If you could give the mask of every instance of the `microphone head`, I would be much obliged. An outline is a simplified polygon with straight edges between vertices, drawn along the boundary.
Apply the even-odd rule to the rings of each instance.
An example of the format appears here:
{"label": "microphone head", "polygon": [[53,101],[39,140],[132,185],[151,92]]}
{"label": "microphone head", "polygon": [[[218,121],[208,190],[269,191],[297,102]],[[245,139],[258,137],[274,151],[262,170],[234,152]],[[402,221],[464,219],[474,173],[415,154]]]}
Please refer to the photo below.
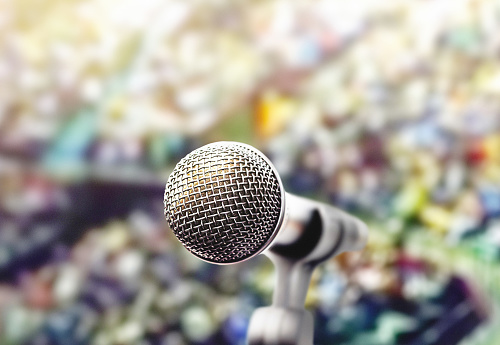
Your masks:
{"label": "microphone head", "polygon": [[218,264],[226,264],[240,262],[259,254],[272,242],[279,230],[285,214],[285,194],[280,178],[270,161],[259,151],[251,146],[235,142],[216,142],[194,150],[178,163],[169,177],[164,194],[164,206],[165,216],[171,229],[180,242],[194,255],[205,261]]}

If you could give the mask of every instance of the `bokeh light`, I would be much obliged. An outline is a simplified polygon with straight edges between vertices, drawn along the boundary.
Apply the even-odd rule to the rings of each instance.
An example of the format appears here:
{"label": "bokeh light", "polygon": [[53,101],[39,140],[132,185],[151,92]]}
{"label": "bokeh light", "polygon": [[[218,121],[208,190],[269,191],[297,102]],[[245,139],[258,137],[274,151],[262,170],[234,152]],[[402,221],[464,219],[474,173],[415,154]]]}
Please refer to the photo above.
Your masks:
{"label": "bokeh light", "polygon": [[315,345],[498,345],[500,328],[500,0],[105,0],[0,0],[0,345],[243,345],[251,312],[271,302],[274,280],[272,264],[262,256],[241,264],[221,267],[207,264],[190,255],[174,238],[163,216],[163,190],[170,172],[181,157],[200,146],[217,140],[235,140],[256,146],[272,159],[288,191],[335,205],[362,218],[371,227],[367,250],[334,257],[315,271],[305,306],[315,314]]}

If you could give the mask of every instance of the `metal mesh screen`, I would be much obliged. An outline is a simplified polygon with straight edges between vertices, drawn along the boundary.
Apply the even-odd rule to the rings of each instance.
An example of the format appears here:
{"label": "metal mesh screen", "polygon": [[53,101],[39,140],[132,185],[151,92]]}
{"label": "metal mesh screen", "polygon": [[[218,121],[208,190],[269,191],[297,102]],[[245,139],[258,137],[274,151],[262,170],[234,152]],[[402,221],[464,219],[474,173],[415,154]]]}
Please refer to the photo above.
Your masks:
{"label": "metal mesh screen", "polygon": [[190,153],[179,162],[170,176],[167,183],[164,198],[165,216],[176,237],[193,254],[207,261],[218,263],[228,263],[242,261],[260,252],[270,239],[275,231],[282,211],[281,189],[279,180],[270,164],[262,157],[259,151],[238,143],[222,142],[204,146]]}

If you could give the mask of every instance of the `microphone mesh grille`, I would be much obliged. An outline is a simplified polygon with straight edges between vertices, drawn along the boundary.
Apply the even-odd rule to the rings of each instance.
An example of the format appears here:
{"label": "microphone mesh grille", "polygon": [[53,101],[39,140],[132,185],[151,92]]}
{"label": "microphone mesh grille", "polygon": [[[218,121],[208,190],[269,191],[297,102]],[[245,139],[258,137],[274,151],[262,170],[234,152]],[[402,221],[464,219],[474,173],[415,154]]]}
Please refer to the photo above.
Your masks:
{"label": "microphone mesh grille", "polygon": [[204,260],[215,263],[230,263],[242,261],[261,251],[274,234],[282,211],[281,188],[280,182],[273,169],[260,152],[244,145],[230,142],[221,142],[204,146],[190,153],[179,162],[169,177],[166,187],[164,198],[165,216],[176,237],[191,252]]}

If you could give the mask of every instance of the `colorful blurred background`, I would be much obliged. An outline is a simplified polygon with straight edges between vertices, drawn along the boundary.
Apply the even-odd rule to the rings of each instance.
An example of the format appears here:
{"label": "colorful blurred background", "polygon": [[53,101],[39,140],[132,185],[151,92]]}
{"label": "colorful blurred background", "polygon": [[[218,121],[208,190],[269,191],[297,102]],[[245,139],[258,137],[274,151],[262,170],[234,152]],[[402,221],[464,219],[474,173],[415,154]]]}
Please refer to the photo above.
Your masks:
{"label": "colorful blurred background", "polygon": [[267,154],[279,170],[288,191],[333,204],[362,218],[370,227],[370,241],[365,251],[341,255],[322,265],[313,277],[306,303],[315,316],[315,345],[499,345],[500,333],[500,0],[0,0],[0,345],[243,345],[252,310],[270,303],[274,281],[272,264],[263,256],[241,264],[221,267],[200,262],[176,242],[163,217],[163,188],[171,170],[186,153],[211,141],[234,140],[252,144]]}

